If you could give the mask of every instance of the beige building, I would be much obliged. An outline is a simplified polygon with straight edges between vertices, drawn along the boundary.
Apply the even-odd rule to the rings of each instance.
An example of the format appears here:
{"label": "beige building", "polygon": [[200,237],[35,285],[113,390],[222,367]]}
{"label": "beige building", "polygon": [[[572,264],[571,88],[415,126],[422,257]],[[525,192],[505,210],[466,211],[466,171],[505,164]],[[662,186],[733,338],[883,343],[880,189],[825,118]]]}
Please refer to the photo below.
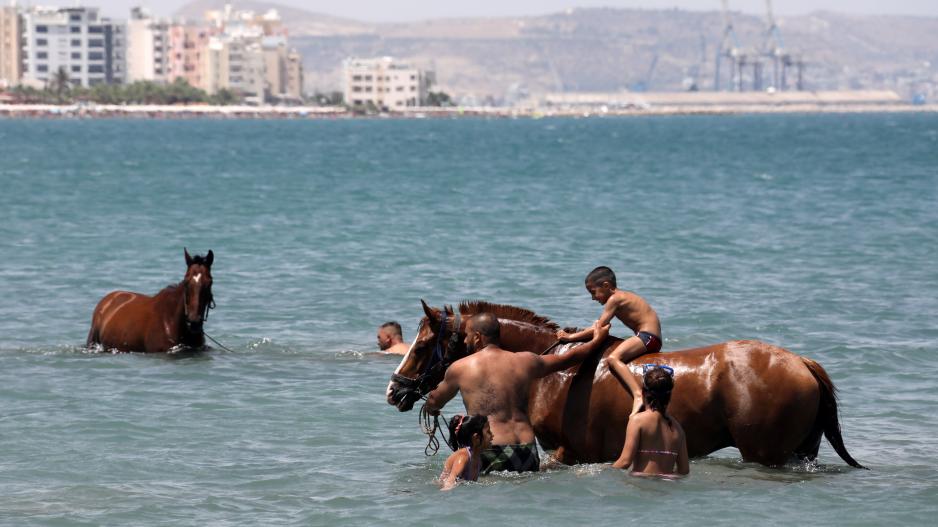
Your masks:
{"label": "beige building", "polygon": [[204,54],[204,67],[201,88],[211,95],[223,89],[233,91],[250,104],[260,104],[264,102],[266,81],[264,52],[258,38],[247,37],[216,36],[210,38]]}
{"label": "beige building", "polygon": [[265,65],[266,98],[269,102],[288,101],[298,102],[302,100],[302,69],[301,58],[297,52],[288,48],[286,38],[278,36],[267,36],[262,39]]}
{"label": "beige building", "polygon": [[169,21],[154,19],[146,8],[136,7],[131,10],[131,17],[127,24],[127,82],[152,81],[162,83],[170,80],[168,76],[170,54],[169,45],[169,30],[170,26]]}
{"label": "beige building", "polygon": [[364,59],[350,58],[343,62],[343,85],[346,104],[353,106],[366,106],[370,103],[379,108],[390,110],[401,110],[408,107],[417,107],[425,104],[434,76],[433,72],[425,71],[397,61],[390,56],[380,58]]}
{"label": "beige building", "polygon": [[18,85],[23,74],[23,63],[22,48],[23,28],[22,19],[16,6],[0,7],[0,87]]}

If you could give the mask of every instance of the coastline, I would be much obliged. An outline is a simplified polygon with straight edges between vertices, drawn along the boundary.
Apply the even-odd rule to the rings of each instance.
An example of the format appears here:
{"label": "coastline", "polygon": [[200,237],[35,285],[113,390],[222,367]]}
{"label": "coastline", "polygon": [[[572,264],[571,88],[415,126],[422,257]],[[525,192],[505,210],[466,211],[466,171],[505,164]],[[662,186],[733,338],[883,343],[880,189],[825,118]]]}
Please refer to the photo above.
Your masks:
{"label": "coastline", "polygon": [[601,106],[491,107],[420,107],[399,111],[368,115],[353,112],[343,107],[299,106],[268,106],[156,105],[105,105],[82,103],[63,105],[29,104],[0,104],[0,118],[71,119],[123,118],[140,119],[181,119],[204,118],[227,119],[270,119],[401,118],[406,119],[480,117],[501,118],[590,117],[763,114],[830,113],[938,113],[938,104],[915,105],[908,103],[878,104],[850,103],[752,104],[657,105],[620,108]]}

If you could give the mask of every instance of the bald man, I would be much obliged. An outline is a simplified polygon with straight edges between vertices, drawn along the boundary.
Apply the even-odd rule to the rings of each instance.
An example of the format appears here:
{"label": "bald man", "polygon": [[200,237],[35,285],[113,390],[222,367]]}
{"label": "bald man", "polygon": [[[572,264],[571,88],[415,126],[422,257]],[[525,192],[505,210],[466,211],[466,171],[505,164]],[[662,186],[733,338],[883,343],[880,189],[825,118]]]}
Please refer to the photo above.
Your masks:
{"label": "bald man", "polygon": [[460,391],[468,415],[486,415],[493,436],[492,445],[481,453],[482,474],[497,471],[526,472],[539,470],[539,456],[536,448],[534,431],[527,413],[529,387],[531,382],[547,375],[579,364],[606,339],[609,331],[609,325],[595,327],[591,341],[573,348],[564,354],[540,355],[529,352],[509,352],[500,347],[500,323],[492,313],[482,313],[472,317],[467,323],[465,342],[469,355],[455,362],[447,369],[443,381],[430,393],[425,407],[434,415]]}
{"label": "bald man", "polygon": [[383,352],[391,354],[404,355],[408,350],[408,345],[403,342],[402,331],[400,324],[394,321],[383,323],[378,329],[377,336],[377,342],[379,347]]}

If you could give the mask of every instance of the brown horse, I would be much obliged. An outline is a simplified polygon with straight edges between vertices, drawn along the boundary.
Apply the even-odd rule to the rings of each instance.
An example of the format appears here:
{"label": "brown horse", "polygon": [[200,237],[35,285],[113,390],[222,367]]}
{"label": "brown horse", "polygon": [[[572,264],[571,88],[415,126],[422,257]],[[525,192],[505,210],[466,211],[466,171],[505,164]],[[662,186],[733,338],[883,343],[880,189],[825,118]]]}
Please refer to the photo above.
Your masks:
{"label": "brown horse", "polygon": [[127,291],[114,291],[105,296],[96,306],[87,340],[88,347],[99,344],[108,350],[147,352],[165,352],[175,348],[200,349],[204,347],[203,323],[207,318],[209,309],[213,308],[211,267],[214,256],[210,249],[205,257],[198,255],[192,258],[184,248],[187,269],[183,280],[177,284],[168,286],[152,297]]}
{"label": "brown horse", "polygon": [[[635,375],[641,375],[641,363],[666,364],[675,370],[675,386],[668,411],[685,427],[689,456],[700,457],[725,447],[737,447],[744,460],[778,467],[792,460],[815,460],[823,434],[843,460],[855,467],[861,467],[846,450],[840,432],[834,386],[824,369],[816,362],[760,341],[732,341],[701,348],[644,355],[629,366]],[[596,353],[577,368],[550,375],[532,384],[527,409],[539,443],[566,464],[614,461],[620,454],[633,398],[610,373],[604,359],[621,339],[609,338],[601,353]],[[465,355],[464,338],[466,321],[479,312],[493,312],[501,322],[501,346],[506,350],[563,353],[572,345],[556,345],[556,324],[525,309],[474,301],[461,304],[457,315],[450,306],[441,311],[423,304],[425,314],[413,344],[392,377],[386,393],[388,403],[408,412],[417,400],[438,385],[448,364]]]}

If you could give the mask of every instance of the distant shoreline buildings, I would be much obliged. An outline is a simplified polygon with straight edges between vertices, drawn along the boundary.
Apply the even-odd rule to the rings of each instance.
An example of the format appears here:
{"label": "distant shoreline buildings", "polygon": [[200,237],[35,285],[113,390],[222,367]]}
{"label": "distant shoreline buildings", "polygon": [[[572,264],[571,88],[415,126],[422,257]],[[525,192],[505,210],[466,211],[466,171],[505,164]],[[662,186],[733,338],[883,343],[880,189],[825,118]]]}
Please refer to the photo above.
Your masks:
{"label": "distant shoreline buildings", "polygon": [[287,32],[276,9],[261,14],[233,9],[229,4],[222,10],[206,12],[204,20],[197,22],[154,18],[146,8],[134,7],[127,22],[101,17],[97,7],[19,7],[14,4],[0,8],[0,88],[22,85],[37,88],[61,87],[61,83],[89,88],[102,84],[122,84],[142,81],[168,85],[180,78],[211,96],[225,89],[248,104],[281,103],[297,104],[303,102],[303,78],[302,57],[289,43]]}

